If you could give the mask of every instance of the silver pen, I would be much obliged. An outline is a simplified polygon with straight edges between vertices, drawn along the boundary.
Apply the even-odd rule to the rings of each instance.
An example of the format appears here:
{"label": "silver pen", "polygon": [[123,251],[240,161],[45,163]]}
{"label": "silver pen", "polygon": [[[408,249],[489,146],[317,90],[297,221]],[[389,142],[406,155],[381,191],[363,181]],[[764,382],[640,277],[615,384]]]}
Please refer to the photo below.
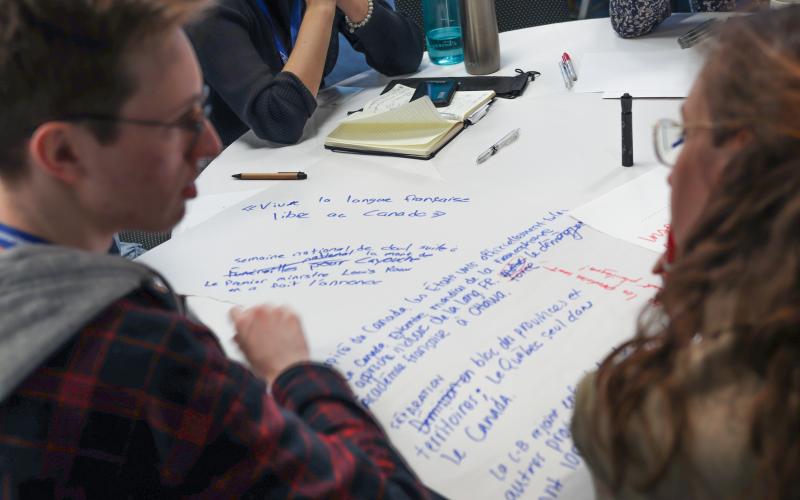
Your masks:
{"label": "silver pen", "polygon": [[478,156],[476,163],[480,164],[484,162],[489,158],[494,155],[502,148],[512,143],[518,139],[521,130],[518,128],[511,131],[485,151]]}
{"label": "silver pen", "polygon": [[573,80],[570,78],[569,70],[565,62],[561,61],[560,60],[559,65],[561,71],[565,86],[569,91],[572,87]]}

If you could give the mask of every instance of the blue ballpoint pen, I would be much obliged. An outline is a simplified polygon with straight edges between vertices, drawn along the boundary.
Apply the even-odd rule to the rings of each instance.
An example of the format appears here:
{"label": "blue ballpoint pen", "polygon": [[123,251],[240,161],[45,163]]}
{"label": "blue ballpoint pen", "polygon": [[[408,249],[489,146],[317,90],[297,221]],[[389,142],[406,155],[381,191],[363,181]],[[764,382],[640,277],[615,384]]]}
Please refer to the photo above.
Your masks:
{"label": "blue ballpoint pen", "polygon": [[477,164],[480,164],[484,162],[489,158],[495,154],[503,147],[508,145],[512,143],[518,139],[520,133],[520,129],[518,128],[513,130],[506,135],[488,149],[479,155],[476,161]]}

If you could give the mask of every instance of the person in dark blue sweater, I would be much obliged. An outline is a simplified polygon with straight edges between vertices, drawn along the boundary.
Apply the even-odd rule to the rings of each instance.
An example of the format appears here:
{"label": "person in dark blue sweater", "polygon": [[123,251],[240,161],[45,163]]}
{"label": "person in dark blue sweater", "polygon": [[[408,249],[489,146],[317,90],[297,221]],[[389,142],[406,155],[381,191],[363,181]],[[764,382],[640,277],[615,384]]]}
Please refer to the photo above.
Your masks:
{"label": "person in dark blue sweater", "polygon": [[211,119],[218,131],[224,144],[229,145],[251,127],[258,137],[282,144],[293,144],[300,140],[305,124],[316,108],[316,96],[325,76],[333,70],[338,54],[338,33],[342,33],[357,51],[364,53],[368,64],[381,73],[392,76],[414,72],[419,66],[424,48],[419,27],[406,17],[396,12],[383,0],[222,0],[209,15],[188,27],[186,31],[195,48],[207,83],[210,88]]}

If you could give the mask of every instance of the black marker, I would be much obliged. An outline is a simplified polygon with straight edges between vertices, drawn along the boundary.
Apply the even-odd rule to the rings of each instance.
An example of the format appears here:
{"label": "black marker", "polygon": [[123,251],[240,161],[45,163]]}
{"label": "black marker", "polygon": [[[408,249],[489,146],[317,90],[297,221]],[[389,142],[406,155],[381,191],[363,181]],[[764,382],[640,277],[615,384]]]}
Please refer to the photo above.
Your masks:
{"label": "black marker", "polygon": [[622,148],[622,165],[628,167],[633,165],[633,152],[632,129],[632,96],[626,92],[621,98],[622,113],[621,114]]}

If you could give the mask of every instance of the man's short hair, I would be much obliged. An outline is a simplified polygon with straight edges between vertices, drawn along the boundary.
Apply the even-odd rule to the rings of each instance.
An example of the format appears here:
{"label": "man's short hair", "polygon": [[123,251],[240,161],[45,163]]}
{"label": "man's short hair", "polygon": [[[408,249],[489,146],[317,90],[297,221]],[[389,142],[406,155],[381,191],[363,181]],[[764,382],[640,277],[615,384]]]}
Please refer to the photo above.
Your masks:
{"label": "man's short hair", "polygon": [[[135,92],[137,83],[127,69],[128,56],[144,43],[186,23],[208,5],[209,0],[0,0],[0,178],[19,177],[26,169],[25,147],[32,132],[42,123],[81,114],[99,114],[116,116],[125,101]],[[100,141],[107,143],[116,139],[116,129],[111,123],[86,123]]]}

